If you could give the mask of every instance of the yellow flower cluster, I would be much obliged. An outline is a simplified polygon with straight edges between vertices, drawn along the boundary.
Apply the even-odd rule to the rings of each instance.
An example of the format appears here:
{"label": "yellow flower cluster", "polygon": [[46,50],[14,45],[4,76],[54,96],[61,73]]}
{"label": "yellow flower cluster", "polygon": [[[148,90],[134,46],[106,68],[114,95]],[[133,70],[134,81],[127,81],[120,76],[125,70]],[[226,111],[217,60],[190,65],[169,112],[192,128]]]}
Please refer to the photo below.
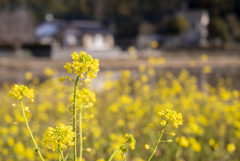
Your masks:
{"label": "yellow flower cluster", "polygon": [[[93,102],[97,101],[96,100],[96,97],[94,92],[91,92],[88,88],[84,88],[80,90],[77,90],[76,94],[78,99],[79,103],[84,103],[82,102],[88,103],[88,106],[93,106]],[[74,99],[73,95],[72,97],[71,95],[71,101],[75,100]]]}
{"label": "yellow flower cluster", "polygon": [[[96,93],[97,100],[95,104],[96,108],[90,108],[84,111],[83,117],[87,119],[93,113],[95,119],[88,121],[83,121],[83,128],[86,132],[87,139],[84,142],[85,145],[93,145],[91,155],[85,155],[83,159],[99,158],[104,153],[110,154],[124,142],[125,142],[127,137],[121,136],[120,131],[134,131],[134,136],[140,145],[144,145],[149,138],[155,138],[155,133],[150,132],[149,121],[149,117],[157,129],[161,121],[154,113],[167,109],[174,110],[184,114],[184,126],[176,131],[165,130],[170,133],[175,131],[177,138],[168,138],[178,142],[170,146],[159,146],[159,151],[165,151],[169,152],[176,151],[181,147],[183,149],[175,159],[180,160],[186,158],[185,160],[201,160],[203,155],[213,157],[205,157],[205,161],[216,160],[230,156],[232,160],[239,160],[240,156],[238,152],[240,140],[240,91],[234,88],[228,79],[220,79],[216,86],[206,85],[202,84],[198,77],[193,76],[184,69],[177,75],[170,72],[162,73],[160,79],[158,74],[160,70],[158,67],[154,69],[156,76],[150,76],[148,65],[145,65],[145,70],[136,75],[127,70],[123,72],[110,71],[106,72],[106,77],[108,88]],[[73,89],[73,83],[61,83],[53,77],[40,83],[38,77],[33,77],[29,88],[34,88],[34,99],[39,101],[32,102],[35,108],[31,108],[31,115],[27,115],[31,121],[31,126],[35,129],[34,125],[43,124],[53,124],[56,122],[69,122],[69,117],[63,117],[67,112],[65,103],[69,101],[69,95],[62,92],[62,89]],[[14,150],[15,145],[20,142],[25,145],[24,140],[29,140],[28,132],[25,127],[21,127],[22,117],[21,111],[13,107],[17,104],[9,99],[7,93],[13,89],[9,82],[5,82],[0,90],[0,115],[0,120],[3,124],[0,127],[0,134],[2,137],[0,140],[0,160],[23,160],[24,155],[26,158],[27,148],[24,148],[25,152],[21,153]],[[139,157],[139,153],[145,160],[151,151],[144,150],[143,146],[136,146],[136,150],[132,151],[127,160],[136,161],[144,161]],[[46,160],[58,160],[58,154],[43,149],[41,151]],[[38,145],[42,135],[46,130],[39,128],[34,131]],[[169,153],[161,153],[162,160],[169,160]],[[144,73],[148,78],[148,82],[143,82],[141,78]],[[117,80],[113,78],[113,74],[121,75],[121,79]],[[113,160],[120,161],[121,157],[119,152]],[[87,136],[87,126],[90,126],[92,134]],[[27,158],[25,160],[37,160],[37,158],[33,159]],[[18,127],[13,123],[18,121]],[[109,132],[112,131],[110,140]],[[190,137],[194,137],[197,141],[195,141]],[[169,139],[164,136],[163,139]],[[148,89],[147,93],[144,89]],[[207,142],[211,139],[211,143]]]}
{"label": "yellow flower cluster", "polygon": [[64,82],[67,78],[67,80],[71,82],[73,80],[68,76],[66,76],[66,79],[63,77],[59,77],[59,81],[62,82]]}
{"label": "yellow flower cluster", "polygon": [[[91,55],[86,54],[86,52],[81,51],[80,54],[79,54],[75,52],[71,55],[73,60],[75,60],[71,63],[72,62],[66,62],[66,65],[62,66],[69,72],[67,73],[71,73],[74,71],[76,75],[81,77],[84,81],[86,83],[91,81],[91,79],[93,79],[97,77],[97,73],[99,70],[99,63],[98,59],[93,59]],[[88,77],[85,79],[83,78]],[[61,80],[63,80],[62,78]]]}
{"label": "yellow flower cluster", "polygon": [[43,144],[45,146],[50,146],[49,148],[53,150],[55,152],[58,147],[59,144],[62,149],[66,149],[67,148],[65,144],[67,143],[69,147],[74,145],[74,142],[72,142],[74,136],[74,132],[72,131],[72,127],[70,126],[65,126],[64,124],[60,123],[58,127],[57,126],[55,130],[54,128],[50,127],[49,126],[44,135],[44,139]]}
{"label": "yellow flower cluster", "polygon": [[27,86],[15,84],[13,88],[12,87],[12,91],[9,92],[9,96],[12,97],[16,98],[14,99],[20,99],[20,101],[23,97],[24,96],[30,99],[34,98],[34,90],[32,89],[28,89],[28,88]]}
{"label": "yellow flower cluster", "polygon": [[[158,111],[158,115],[161,117],[165,117],[168,121],[172,121],[173,123],[173,127],[178,128],[178,125],[182,125],[182,120],[183,122],[182,118],[182,114],[180,113],[175,112],[177,111],[171,110],[165,109],[167,110],[163,110],[159,112]],[[166,125],[166,121],[164,120],[162,120],[161,123],[162,125]]]}
{"label": "yellow flower cluster", "polygon": [[133,135],[131,134],[129,134],[128,137],[128,141],[127,141],[129,144],[129,146],[133,151],[135,148],[136,141]]}

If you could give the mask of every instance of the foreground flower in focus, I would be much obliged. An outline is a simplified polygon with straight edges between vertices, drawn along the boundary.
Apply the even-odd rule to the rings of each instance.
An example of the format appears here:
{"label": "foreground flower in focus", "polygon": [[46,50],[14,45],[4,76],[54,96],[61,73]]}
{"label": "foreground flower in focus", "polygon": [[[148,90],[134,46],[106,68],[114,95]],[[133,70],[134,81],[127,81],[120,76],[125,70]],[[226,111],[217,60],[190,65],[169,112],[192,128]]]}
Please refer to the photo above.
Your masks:
{"label": "foreground flower in focus", "polygon": [[59,144],[62,149],[66,149],[67,148],[65,144],[67,143],[69,147],[74,145],[74,142],[72,142],[74,136],[74,132],[72,131],[72,127],[70,126],[65,126],[64,124],[60,123],[58,127],[57,126],[55,130],[54,128],[50,127],[49,126],[44,135],[44,139],[43,144],[45,146],[50,146],[54,152],[58,147]]}
{"label": "foreground flower in focus", "polygon": [[[182,125],[182,120],[183,122],[182,118],[182,114],[181,113],[177,113],[177,112],[173,110],[170,110],[166,109],[168,110],[163,110],[159,112],[158,111],[158,115],[161,117],[165,117],[170,123],[170,121],[173,122],[173,127],[178,128],[178,125]],[[163,126],[163,121],[161,123]],[[164,124],[165,126],[165,121]]]}
{"label": "foreground flower in focus", "polygon": [[[67,73],[71,73],[74,71],[77,76],[80,76],[80,78],[84,79],[85,84],[86,83],[91,81],[91,79],[93,79],[97,77],[97,73],[99,70],[99,63],[98,59],[93,59],[91,55],[86,54],[86,52],[81,51],[80,54],[79,54],[75,52],[71,55],[73,60],[75,61],[71,62],[66,62],[66,65],[62,66],[69,72]],[[65,80],[64,79],[63,77],[59,77],[61,78],[59,79],[61,82]]]}
{"label": "foreground flower in focus", "polygon": [[20,99],[20,101],[23,97],[24,96],[30,99],[34,98],[34,90],[32,89],[28,89],[28,88],[27,86],[15,84],[13,88],[12,87],[12,91],[9,92],[9,96],[12,97],[16,98],[14,99]]}

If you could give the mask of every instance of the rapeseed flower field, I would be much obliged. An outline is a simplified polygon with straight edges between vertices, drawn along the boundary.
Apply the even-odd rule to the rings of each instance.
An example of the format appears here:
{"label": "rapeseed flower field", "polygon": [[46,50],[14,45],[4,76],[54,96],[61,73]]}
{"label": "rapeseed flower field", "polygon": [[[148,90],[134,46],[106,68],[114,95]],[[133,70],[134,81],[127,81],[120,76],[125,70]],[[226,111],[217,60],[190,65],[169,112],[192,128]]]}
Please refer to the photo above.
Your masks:
{"label": "rapeseed flower field", "polygon": [[[102,91],[98,91],[88,88],[88,84],[97,76],[99,62],[83,52],[79,53],[72,54],[73,62],[69,62],[64,65],[67,76],[58,78],[56,72],[50,68],[46,68],[47,80],[40,82],[39,78],[33,77],[29,71],[26,75],[27,86],[21,85],[13,85],[5,82],[0,91],[0,123],[0,161],[12,161],[19,160],[30,161],[41,160],[38,154],[41,150],[42,159],[51,161],[64,159],[68,160],[103,161],[112,160],[119,161],[123,160],[134,161],[196,161],[210,161],[214,160],[229,161],[237,161],[240,157],[240,108],[239,91],[232,88],[230,79],[222,79],[213,87],[206,83],[199,82],[195,76],[190,75],[184,68],[177,77],[170,72],[161,72],[161,78],[158,70],[144,65],[139,66],[138,72],[133,74],[130,70],[119,70],[120,79],[112,79],[113,71],[108,71],[105,77],[106,81]],[[150,57],[149,64],[162,65],[166,60],[162,58],[156,58]],[[208,75],[211,71],[211,67],[204,67],[202,72]],[[37,146],[33,144],[31,137],[33,137]],[[207,61],[207,57],[203,56],[204,61]],[[24,105],[18,102],[24,100]],[[76,148],[76,155],[72,153]],[[25,124],[27,119],[29,126]],[[82,86],[77,90],[78,85]]]}

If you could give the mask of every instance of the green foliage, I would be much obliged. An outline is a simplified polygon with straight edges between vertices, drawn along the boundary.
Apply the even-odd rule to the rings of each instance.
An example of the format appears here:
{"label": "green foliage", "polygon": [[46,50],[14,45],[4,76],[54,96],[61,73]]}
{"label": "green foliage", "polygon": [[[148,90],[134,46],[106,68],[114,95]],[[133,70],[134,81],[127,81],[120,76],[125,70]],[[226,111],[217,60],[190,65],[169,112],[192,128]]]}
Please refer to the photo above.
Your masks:
{"label": "green foliage", "polygon": [[180,34],[184,31],[189,28],[189,23],[187,19],[181,16],[175,16],[174,18],[169,21],[168,25],[168,29],[167,29],[169,33],[174,34]]}
{"label": "green foliage", "polygon": [[210,39],[211,38],[220,38],[225,42],[230,40],[230,37],[227,24],[220,18],[213,18],[210,23],[209,28]]}
{"label": "green foliage", "polygon": [[240,26],[239,22],[237,18],[234,14],[230,14],[226,16],[226,20],[229,28],[229,32],[230,32],[232,38],[237,39],[239,39],[240,37]]}

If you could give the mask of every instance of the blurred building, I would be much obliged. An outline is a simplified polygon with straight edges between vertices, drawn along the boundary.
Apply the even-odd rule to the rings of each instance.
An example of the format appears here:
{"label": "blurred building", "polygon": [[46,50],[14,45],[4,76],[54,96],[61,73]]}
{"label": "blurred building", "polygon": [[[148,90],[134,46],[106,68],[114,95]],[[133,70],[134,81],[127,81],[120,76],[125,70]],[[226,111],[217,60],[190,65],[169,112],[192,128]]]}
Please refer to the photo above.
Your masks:
{"label": "blurred building", "polygon": [[113,48],[114,46],[114,40],[113,31],[104,26],[98,21],[85,21],[75,20],[66,25],[62,32],[63,44],[64,47],[78,46],[82,46],[84,49],[89,50],[109,50]]}
{"label": "blurred building", "polygon": [[[186,9],[175,12],[167,14],[159,18],[159,20],[155,22],[145,21],[141,22],[138,29],[138,34],[136,44],[139,49],[151,48],[152,42],[157,41],[161,47],[169,48],[190,47],[206,47],[208,44],[208,25],[210,20],[208,12],[204,10],[191,10]],[[180,17],[185,20],[188,24],[188,28],[182,32],[173,34],[174,33],[169,33],[169,22],[175,17]],[[177,24],[175,24],[174,27],[177,28]],[[179,23],[184,23],[182,22],[176,22]],[[178,24],[181,25],[183,24]]]}
{"label": "blurred building", "polygon": [[71,53],[74,51],[79,51],[83,50],[89,52],[87,51],[91,51],[92,55],[97,55],[97,57],[115,57],[120,54],[121,50],[114,45],[114,31],[105,26],[99,21],[74,20],[70,21],[50,20],[52,21],[47,21],[39,25],[36,29],[35,33],[39,43],[44,45],[48,44],[51,45],[51,57],[55,59],[63,59],[69,56],[65,53]]}
{"label": "blurred building", "polygon": [[210,20],[208,12],[204,10],[189,10],[185,11],[181,11],[176,14],[186,18],[188,20],[189,24],[189,29],[184,32],[181,36],[181,44],[184,45],[190,45],[204,47],[208,45],[208,39],[207,41],[208,33],[208,27],[207,29]]}
{"label": "blurred building", "polygon": [[101,24],[99,21],[83,21],[79,20],[67,21],[59,21],[55,20],[50,22],[45,22],[39,25],[36,29],[36,35],[40,43],[44,44],[48,44],[55,40],[59,42],[62,47],[82,47],[87,50],[109,50],[113,48],[114,46],[114,35],[113,37],[114,32]]}

